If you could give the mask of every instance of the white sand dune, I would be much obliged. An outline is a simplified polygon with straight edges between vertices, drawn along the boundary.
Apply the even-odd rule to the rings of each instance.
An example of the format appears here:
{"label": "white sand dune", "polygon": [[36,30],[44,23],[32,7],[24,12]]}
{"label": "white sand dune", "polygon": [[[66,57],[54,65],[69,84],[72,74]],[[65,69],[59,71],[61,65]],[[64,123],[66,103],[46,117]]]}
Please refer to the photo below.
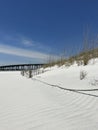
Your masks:
{"label": "white sand dune", "polygon": [[[85,95],[85,94],[72,91],[63,90],[59,88],[52,86],[51,86],[53,83],[53,85],[57,85],[62,87],[74,89],[97,89],[98,87],[97,85],[95,86],[90,85],[90,81],[94,78],[98,78],[98,65],[97,63],[94,65],[89,65],[86,67],[78,67],[75,65],[69,68],[55,68],[52,70],[39,75],[40,76],[36,76],[32,79],[29,79],[25,77],[22,77],[19,72],[0,72],[0,130],[98,130],[98,92],[96,91],[88,91],[83,93],[86,93],[96,95],[96,96]],[[87,78],[82,81],[79,78],[79,73],[82,68],[84,70],[88,72]],[[51,84],[47,86],[47,83]]]}

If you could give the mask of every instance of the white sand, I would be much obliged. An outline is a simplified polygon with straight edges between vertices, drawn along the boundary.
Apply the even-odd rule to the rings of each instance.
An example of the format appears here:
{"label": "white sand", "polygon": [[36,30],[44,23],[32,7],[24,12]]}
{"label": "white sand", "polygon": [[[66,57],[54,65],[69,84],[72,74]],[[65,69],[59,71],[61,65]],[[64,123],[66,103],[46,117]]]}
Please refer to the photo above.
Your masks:
{"label": "white sand", "polygon": [[[20,75],[20,72],[0,72],[0,130],[98,130],[98,91],[84,91],[82,92],[89,94],[93,94],[91,95],[86,95],[82,93],[80,93],[63,90],[59,88],[45,84],[46,83],[57,85],[61,87],[75,89],[97,89],[98,87],[97,81],[98,77],[98,62],[93,65],[91,64],[85,67],[81,66],[82,67],[77,67],[77,65],[74,65],[68,68],[63,67],[59,68],[55,67],[44,73],[34,77],[33,79],[29,79]],[[87,72],[87,76],[86,79],[82,80],[79,79],[79,75],[81,70],[85,70]],[[45,83],[40,82],[40,81],[44,81]],[[96,83],[93,86],[92,83]],[[92,96],[95,95],[97,96]]]}

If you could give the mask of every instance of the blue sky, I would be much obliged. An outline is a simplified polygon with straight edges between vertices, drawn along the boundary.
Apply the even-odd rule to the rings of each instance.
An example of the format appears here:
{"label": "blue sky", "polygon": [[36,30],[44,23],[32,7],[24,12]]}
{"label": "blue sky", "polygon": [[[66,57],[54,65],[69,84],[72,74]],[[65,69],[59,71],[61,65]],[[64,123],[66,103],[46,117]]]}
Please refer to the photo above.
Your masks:
{"label": "blue sky", "polygon": [[28,63],[32,63],[45,62],[49,56],[50,55],[56,57],[60,56],[63,52],[64,50],[69,53],[71,52],[72,48],[76,48],[75,50],[80,46],[82,45],[83,39],[83,33],[87,26],[89,26],[89,28],[92,34],[97,35],[98,31],[97,24],[98,26],[98,1],[96,0],[0,0],[0,64]]}

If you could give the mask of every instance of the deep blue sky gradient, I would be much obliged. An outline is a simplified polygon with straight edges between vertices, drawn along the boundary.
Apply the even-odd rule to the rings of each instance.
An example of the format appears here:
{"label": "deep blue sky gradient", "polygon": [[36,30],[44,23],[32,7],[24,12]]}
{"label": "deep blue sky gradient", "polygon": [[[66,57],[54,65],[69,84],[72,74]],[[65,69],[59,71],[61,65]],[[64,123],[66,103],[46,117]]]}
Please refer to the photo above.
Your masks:
{"label": "deep blue sky gradient", "polygon": [[[6,45],[14,46],[20,48],[42,52],[56,54],[61,54],[64,49],[70,51],[70,48],[79,46],[82,44],[83,40],[83,34],[87,26],[88,26],[92,34],[96,35],[98,32],[98,27],[97,29],[98,23],[98,0],[0,0],[0,42]],[[34,47],[29,47],[22,45],[18,40],[22,38],[20,37],[25,37],[25,38],[33,41],[37,45]],[[11,60],[13,61],[13,55]]]}

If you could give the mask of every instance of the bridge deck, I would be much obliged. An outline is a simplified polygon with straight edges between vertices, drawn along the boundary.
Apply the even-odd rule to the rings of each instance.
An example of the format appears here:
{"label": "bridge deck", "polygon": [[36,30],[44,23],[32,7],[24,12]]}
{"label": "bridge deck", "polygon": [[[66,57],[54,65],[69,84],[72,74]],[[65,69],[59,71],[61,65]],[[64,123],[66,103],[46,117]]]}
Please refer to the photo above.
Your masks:
{"label": "bridge deck", "polygon": [[44,64],[18,64],[16,65],[8,65],[0,66],[0,71],[15,71],[28,70],[34,70],[42,67]]}

